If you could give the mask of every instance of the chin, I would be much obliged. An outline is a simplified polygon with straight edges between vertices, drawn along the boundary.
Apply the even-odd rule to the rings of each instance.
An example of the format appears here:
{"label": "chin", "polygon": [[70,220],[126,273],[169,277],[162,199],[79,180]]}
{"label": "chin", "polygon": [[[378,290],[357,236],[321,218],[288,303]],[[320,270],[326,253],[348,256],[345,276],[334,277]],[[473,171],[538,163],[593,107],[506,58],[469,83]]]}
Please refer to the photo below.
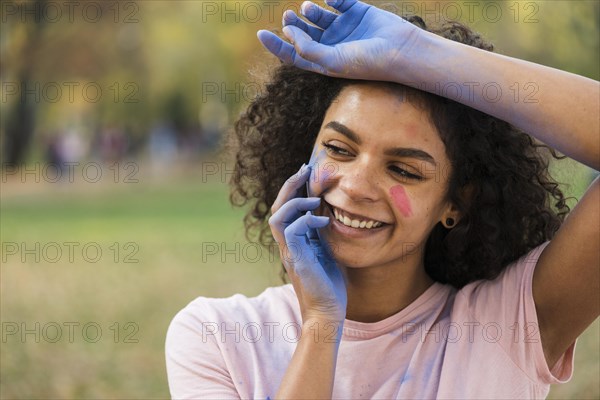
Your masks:
{"label": "chin", "polygon": [[345,243],[338,244],[335,240],[330,240],[325,232],[321,232],[321,240],[326,243],[330,248],[337,263],[349,268],[361,268],[370,266],[373,258],[360,249]]}

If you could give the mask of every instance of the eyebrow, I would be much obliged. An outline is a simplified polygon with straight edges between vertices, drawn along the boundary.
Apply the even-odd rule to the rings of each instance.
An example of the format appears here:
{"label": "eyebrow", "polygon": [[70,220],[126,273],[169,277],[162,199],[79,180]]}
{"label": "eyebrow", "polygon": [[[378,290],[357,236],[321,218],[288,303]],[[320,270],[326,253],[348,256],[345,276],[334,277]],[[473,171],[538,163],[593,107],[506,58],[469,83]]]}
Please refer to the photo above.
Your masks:
{"label": "eyebrow", "polygon": [[[401,157],[416,158],[427,162],[435,166],[437,165],[434,158],[429,154],[421,149],[396,147],[396,148],[385,149],[384,154],[390,156]],[[346,126],[336,121],[331,121],[326,124],[324,128],[329,128],[345,136],[360,146],[362,144],[362,140],[356,133]]]}

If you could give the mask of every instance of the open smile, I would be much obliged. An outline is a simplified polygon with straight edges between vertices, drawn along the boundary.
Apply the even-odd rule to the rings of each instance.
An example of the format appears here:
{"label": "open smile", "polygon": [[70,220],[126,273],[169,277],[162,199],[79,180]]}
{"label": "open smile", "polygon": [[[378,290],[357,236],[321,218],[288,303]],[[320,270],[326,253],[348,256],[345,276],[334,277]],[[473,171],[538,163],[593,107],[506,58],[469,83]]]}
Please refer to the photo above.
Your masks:
{"label": "open smile", "polygon": [[352,213],[341,208],[332,205],[325,201],[324,202],[334,220],[333,222],[337,226],[338,230],[343,230],[346,234],[350,228],[353,231],[366,231],[373,232],[378,231],[386,227],[392,225],[382,221],[358,214]]}

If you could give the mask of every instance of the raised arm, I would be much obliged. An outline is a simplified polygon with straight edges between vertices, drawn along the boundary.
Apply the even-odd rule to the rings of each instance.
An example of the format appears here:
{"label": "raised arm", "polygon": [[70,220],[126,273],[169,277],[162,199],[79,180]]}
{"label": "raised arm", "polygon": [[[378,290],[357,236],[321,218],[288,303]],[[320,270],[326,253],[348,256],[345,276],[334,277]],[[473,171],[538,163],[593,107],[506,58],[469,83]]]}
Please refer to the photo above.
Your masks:
{"label": "raised arm", "polygon": [[[414,46],[406,52],[407,60],[415,60],[419,67],[409,74],[394,71],[394,80],[402,83],[415,82],[434,86],[440,94],[508,122],[568,156],[596,170],[600,170],[600,138],[599,131],[600,87],[599,82],[574,74],[526,61],[490,52],[445,39],[425,31]],[[425,57],[418,57],[421,52],[429,54]]]}
{"label": "raised arm", "polygon": [[329,4],[340,10],[340,15],[330,12],[310,2],[303,3],[301,9],[305,18],[315,25],[309,25],[291,11],[284,12],[284,32],[293,45],[282,40],[269,31],[259,31],[258,36],[265,47],[285,62],[292,63],[301,68],[333,76],[357,79],[393,81],[442,95],[509,122],[564,154],[596,170],[600,169],[600,124],[598,116],[600,108],[600,84],[594,80],[530,62],[490,52],[448,40],[419,28],[396,15],[355,0],[330,0]]}
{"label": "raised arm", "polygon": [[[562,153],[596,170],[600,170],[600,86],[597,81],[552,68],[471,47],[445,39],[421,29],[395,15],[355,0],[326,0],[338,13],[333,13],[306,1],[302,7],[302,15],[313,24],[309,24],[288,10],[284,15],[284,33],[291,44],[266,31],[259,31],[258,36],[265,47],[282,60],[308,70],[333,76],[357,79],[394,81],[444,96],[509,122]],[[533,292],[546,360],[551,367],[568,347],[600,314],[600,183],[596,178],[544,251],[537,264],[533,281]]]}

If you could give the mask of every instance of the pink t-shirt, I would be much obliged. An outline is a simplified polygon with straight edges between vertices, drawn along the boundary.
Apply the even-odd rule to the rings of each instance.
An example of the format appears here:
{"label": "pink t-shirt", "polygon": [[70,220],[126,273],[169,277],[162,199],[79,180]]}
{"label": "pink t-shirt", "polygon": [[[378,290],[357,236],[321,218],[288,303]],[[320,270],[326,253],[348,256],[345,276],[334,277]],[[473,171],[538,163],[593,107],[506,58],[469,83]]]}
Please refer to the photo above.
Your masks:
{"label": "pink t-shirt", "polygon": [[[436,282],[407,307],[394,315],[374,323],[362,323],[346,319],[338,355],[333,392],[333,399],[401,399],[438,398],[515,399],[546,398],[550,384],[567,382],[573,373],[574,342],[551,370],[546,365],[537,324],[537,318],[532,293],[532,276],[538,258],[548,241],[509,265],[497,279],[472,282],[460,290]],[[293,287],[288,285],[269,288],[256,297],[248,298],[239,294],[223,299],[198,297],[175,316],[168,330],[166,342],[166,358],[169,384],[172,396],[177,399],[222,399],[229,398],[262,399],[275,396],[299,339],[301,315]]]}

